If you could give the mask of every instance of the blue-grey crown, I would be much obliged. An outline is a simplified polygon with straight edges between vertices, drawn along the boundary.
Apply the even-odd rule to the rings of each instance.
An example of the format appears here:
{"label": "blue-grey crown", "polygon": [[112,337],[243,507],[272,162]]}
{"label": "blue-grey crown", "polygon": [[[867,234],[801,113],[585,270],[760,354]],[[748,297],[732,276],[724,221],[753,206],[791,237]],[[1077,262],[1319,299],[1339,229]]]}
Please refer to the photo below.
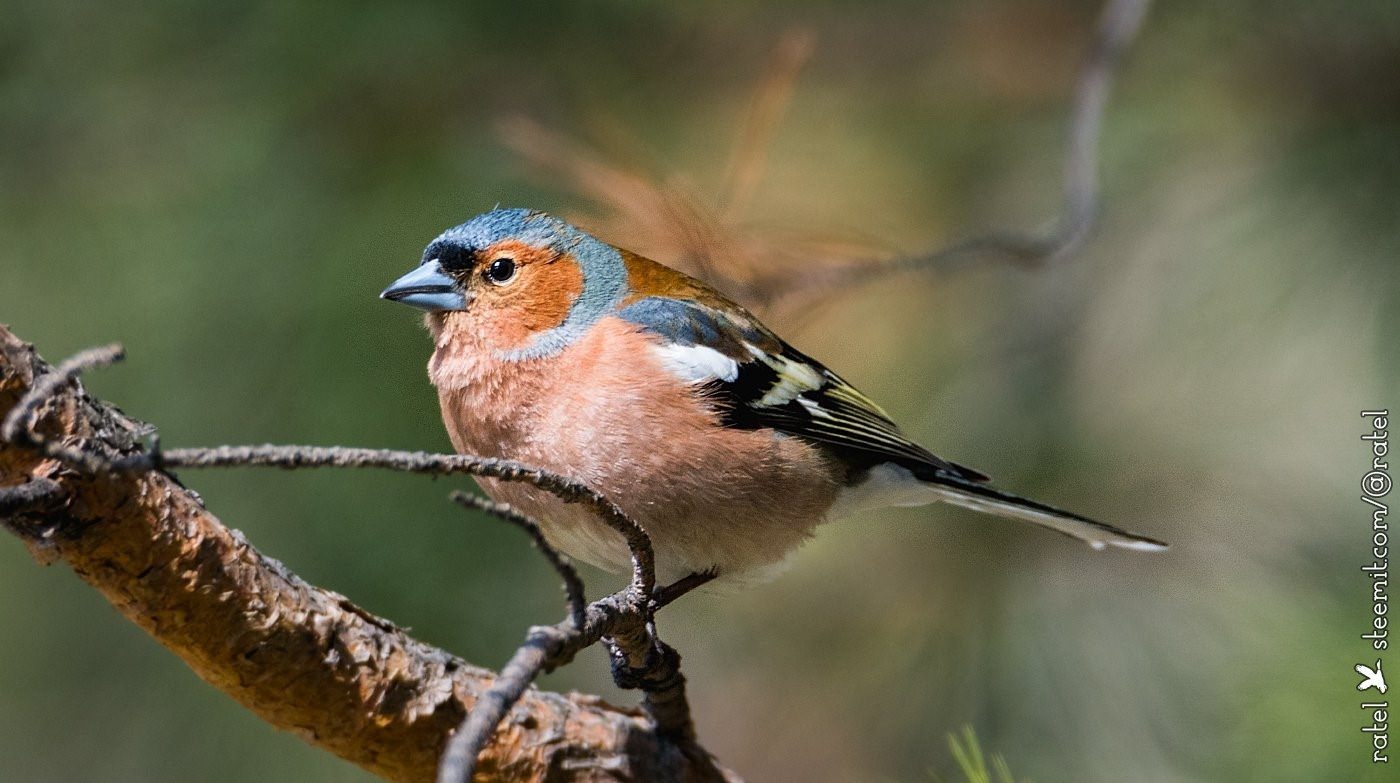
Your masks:
{"label": "blue-grey crown", "polygon": [[503,240],[513,239],[537,246],[552,246],[561,251],[576,252],[575,247],[594,239],[573,226],[546,213],[522,208],[498,208],[472,218],[466,222],[445,231],[430,243],[427,253],[446,243],[474,249],[483,249]]}

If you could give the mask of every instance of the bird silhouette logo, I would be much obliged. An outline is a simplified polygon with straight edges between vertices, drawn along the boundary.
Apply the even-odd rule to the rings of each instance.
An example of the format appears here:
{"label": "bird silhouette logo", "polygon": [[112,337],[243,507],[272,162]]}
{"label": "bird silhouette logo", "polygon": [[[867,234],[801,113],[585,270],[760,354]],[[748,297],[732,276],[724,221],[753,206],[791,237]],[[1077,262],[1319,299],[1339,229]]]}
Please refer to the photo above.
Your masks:
{"label": "bird silhouette logo", "polygon": [[1355,667],[1356,672],[1364,678],[1356,687],[1359,692],[1373,687],[1381,694],[1386,694],[1387,688],[1381,667],[1381,662],[1378,658],[1374,669],[1358,663]]}

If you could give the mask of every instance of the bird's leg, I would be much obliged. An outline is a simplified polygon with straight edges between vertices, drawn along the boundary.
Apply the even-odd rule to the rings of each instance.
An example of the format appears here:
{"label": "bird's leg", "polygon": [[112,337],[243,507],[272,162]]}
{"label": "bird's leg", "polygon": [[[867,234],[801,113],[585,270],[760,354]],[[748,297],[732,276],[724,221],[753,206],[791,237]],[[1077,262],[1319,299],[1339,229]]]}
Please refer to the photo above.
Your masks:
{"label": "bird's leg", "polygon": [[652,601],[653,612],[671,603],[685,594],[717,578],[718,570],[715,566],[702,572],[694,572],[670,584],[659,587],[653,592]]}
{"label": "bird's leg", "polygon": [[656,662],[654,645],[645,623],[639,622],[602,639],[608,652],[611,671],[615,684],[621,689],[647,689],[647,676]]}
{"label": "bird's leg", "polygon": [[678,664],[679,659],[675,652],[657,638],[651,616],[659,609],[669,604],[685,594],[715,579],[719,572],[715,567],[702,572],[695,572],[654,590],[649,605],[642,608],[645,619],[635,627],[623,630],[603,640],[608,648],[613,679],[618,686],[625,689],[639,689],[649,692],[665,690],[675,686],[674,678],[679,676]]}

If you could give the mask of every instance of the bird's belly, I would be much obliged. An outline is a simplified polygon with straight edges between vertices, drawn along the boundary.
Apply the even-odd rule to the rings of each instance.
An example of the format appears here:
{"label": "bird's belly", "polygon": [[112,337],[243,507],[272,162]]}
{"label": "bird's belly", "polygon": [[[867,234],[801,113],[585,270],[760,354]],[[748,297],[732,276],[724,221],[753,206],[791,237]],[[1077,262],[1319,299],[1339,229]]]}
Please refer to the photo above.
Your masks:
{"label": "bird's belly", "polygon": [[[458,452],[511,459],[574,478],[608,497],[649,533],[656,551],[659,578],[669,580],[716,567],[722,579],[774,566],[811,534],[838,496],[840,473],[826,455],[808,443],[764,429],[740,430],[722,426],[715,411],[698,394],[696,387],[673,376],[653,357],[650,345],[622,322],[603,321],[581,341],[543,363],[493,367],[479,363],[447,385],[452,360],[439,361],[438,389],[444,421]],[[565,503],[528,484],[483,480],[482,485],[495,500],[509,503],[537,518],[550,541],[565,553],[612,571],[628,571],[631,559],[621,536],[584,507]]]}
{"label": "bird's belly", "polygon": [[[723,503],[682,513],[664,504],[623,510],[647,531],[655,551],[658,581],[666,584],[690,574],[714,570],[720,582],[760,581],[777,573],[787,556],[811,535],[811,531],[824,517],[820,508],[779,515],[750,502],[741,507]],[[550,544],[572,557],[611,572],[625,574],[631,570],[631,558],[622,536],[584,505],[566,503],[532,485],[482,479],[482,487],[494,500],[505,502],[536,519]]]}

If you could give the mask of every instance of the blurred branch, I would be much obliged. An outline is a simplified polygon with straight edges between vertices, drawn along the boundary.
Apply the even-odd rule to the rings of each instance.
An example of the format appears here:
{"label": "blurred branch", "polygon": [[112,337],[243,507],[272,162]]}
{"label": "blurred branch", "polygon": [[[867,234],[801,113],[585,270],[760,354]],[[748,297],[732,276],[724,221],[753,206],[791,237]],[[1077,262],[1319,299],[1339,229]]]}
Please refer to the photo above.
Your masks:
{"label": "blurred branch", "polygon": [[604,219],[570,214],[570,218],[604,238],[704,279],[726,294],[755,307],[771,303],[800,275],[814,265],[843,265],[870,256],[868,245],[802,236],[768,234],[749,230],[741,223],[762,176],[771,143],[790,102],[799,72],[816,44],[811,30],[793,29],[782,35],[736,133],[726,169],[722,207],[714,208],[683,176],[662,177],[608,160],[589,146],[522,116],[502,119],[496,128],[504,143],[548,176],[552,184],[563,183],[607,211]]}
{"label": "blurred branch", "polygon": [[807,31],[790,31],[780,39],[740,126],[728,164],[725,189],[714,207],[676,176],[654,177],[608,162],[587,147],[529,121],[516,117],[499,125],[504,142],[528,161],[607,210],[606,218],[580,220],[598,234],[695,275],[750,306],[796,312],[822,294],[887,273],[920,270],[952,271],[978,261],[1000,261],[1030,267],[1052,263],[1077,250],[1091,233],[1098,217],[1100,195],[1098,154],[1102,125],[1115,75],[1141,28],[1151,0],[1107,0],[1101,11],[1088,52],[1076,78],[1065,156],[1062,213],[1044,232],[995,232],[915,255],[880,256],[869,245],[791,233],[785,235],[756,231],[742,223],[742,216],[755,194],[771,144],[793,93],[797,75],[812,50],[814,37]]}
{"label": "blurred branch", "polygon": [[785,32],[778,42],[766,72],[761,78],[749,112],[736,138],[725,178],[727,183],[723,200],[724,218],[736,220],[748,210],[762,177],[771,144],[791,101],[799,73],[809,59],[816,42],[815,34],[809,29],[794,29]]}
{"label": "blurred branch", "polygon": [[[117,347],[84,352],[54,370],[5,328],[0,326],[0,510],[7,526],[42,560],[62,559],[126,616],[183,659],[195,672],[270,723],[388,779],[430,781],[453,732],[472,736],[479,751],[442,768],[462,780],[473,766],[490,779],[735,780],[695,744],[676,655],[655,636],[650,544],[643,532],[602,497],[574,481],[516,463],[468,457],[360,449],[270,446],[144,452],[139,441],[150,429],[84,393],[76,380],[83,369],[119,359]],[[551,556],[568,586],[569,618],[554,627],[536,628],[499,676],[417,641],[337,594],[307,584],[220,523],[191,492],[159,468],[239,465],[383,467],[422,473],[465,473],[533,483],[565,500],[590,504],[633,546],[634,575],[627,588],[585,606],[577,574]],[[645,689],[648,716],[604,705],[594,697],[551,694],[528,688],[538,673],[570,661],[579,650],[611,636],[611,653],[639,666],[621,681]],[[497,507],[487,511],[529,529],[534,522]]]}
{"label": "blurred branch", "polygon": [[968,239],[930,253],[835,269],[802,281],[802,285],[826,286],[849,282],[874,272],[947,269],[979,260],[1002,260],[1030,267],[1051,263],[1077,250],[1094,228],[1099,211],[1100,194],[1098,156],[1102,124],[1114,78],[1126,52],[1139,33],[1151,0],[1107,0],[1101,11],[1087,57],[1080,70],[1075,87],[1064,167],[1063,198],[1065,211],[1044,234],[998,232]]}

